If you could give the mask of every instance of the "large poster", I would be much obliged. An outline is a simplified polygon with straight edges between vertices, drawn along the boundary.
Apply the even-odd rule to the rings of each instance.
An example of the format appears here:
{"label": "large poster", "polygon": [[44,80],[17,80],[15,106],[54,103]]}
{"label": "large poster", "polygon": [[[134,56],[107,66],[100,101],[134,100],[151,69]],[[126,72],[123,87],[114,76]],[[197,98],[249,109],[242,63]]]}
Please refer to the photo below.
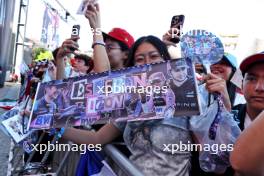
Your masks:
{"label": "large poster", "polygon": [[22,117],[18,114],[10,118],[3,121],[2,122],[3,125],[13,139],[18,143],[24,139],[31,134],[32,131],[28,132],[29,133],[24,133],[23,126],[23,121]]}
{"label": "large poster", "polygon": [[76,77],[63,80],[58,80],[39,84],[28,127],[35,129],[42,129],[54,127],[73,126],[79,126],[87,124],[104,123],[111,121],[133,121],[166,118],[172,118],[175,116],[183,116],[198,115],[200,112],[200,107],[198,101],[197,87],[193,65],[190,59],[178,59],[160,63],[127,68],[115,71],[110,71],[97,74],[90,74],[80,77]]}

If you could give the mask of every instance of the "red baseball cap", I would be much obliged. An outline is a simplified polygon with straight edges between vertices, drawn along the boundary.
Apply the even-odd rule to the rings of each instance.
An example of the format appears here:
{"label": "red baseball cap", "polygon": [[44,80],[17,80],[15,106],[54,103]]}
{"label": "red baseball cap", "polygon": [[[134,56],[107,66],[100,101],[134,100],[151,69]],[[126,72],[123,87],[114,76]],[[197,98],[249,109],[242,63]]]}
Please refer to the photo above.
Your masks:
{"label": "red baseball cap", "polygon": [[129,47],[127,48],[131,48],[131,47],[134,43],[134,38],[125,30],[121,28],[114,28],[107,34],[103,32],[104,41],[107,37],[108,38],[119,41],[123,43]]}
{"label": "red baseball cap", "polygon": [[244,75],[249,68],[254,64],[262,62],[264,63],[264,52],[260,52],[262,53],[258,53],[250,56],[244,59],[240,65],[240,69],[243,75]]}

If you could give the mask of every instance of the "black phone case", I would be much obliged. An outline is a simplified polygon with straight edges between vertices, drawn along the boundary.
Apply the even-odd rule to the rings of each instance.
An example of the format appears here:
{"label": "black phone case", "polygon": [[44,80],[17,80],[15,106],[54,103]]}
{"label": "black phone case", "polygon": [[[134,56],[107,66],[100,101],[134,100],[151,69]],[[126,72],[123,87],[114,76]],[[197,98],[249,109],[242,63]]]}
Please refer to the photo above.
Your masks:
{"label": "black phone case", "polygon": [[[176,25],[180,23],[183,25],[185,17],[184,15],[175,15],[177,16],[173,16],[171,22],[171,28]],[[173,38],[169,40],[174,43],[179,43],[180,39],[178,38]],[[180,33],[179,32],[178,37],[180,37]],[[176,27],[179,29],[180,31],[180,27]]]}
{"label": "black phone case", "polygon": [[[80,25],[74,25],[72,28],[71,38],[75,37],[79,37],[80,31]],[[75,35],[76,31],[78,31],[77,34],[78,35]]]}

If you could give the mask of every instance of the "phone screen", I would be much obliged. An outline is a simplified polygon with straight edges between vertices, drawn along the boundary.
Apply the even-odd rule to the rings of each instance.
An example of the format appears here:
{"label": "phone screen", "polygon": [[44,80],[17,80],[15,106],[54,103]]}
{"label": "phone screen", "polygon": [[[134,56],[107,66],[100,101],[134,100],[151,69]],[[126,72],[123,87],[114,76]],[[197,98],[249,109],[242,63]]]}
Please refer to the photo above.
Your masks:
{"label": "phone screen", "polygon": [[[79,37],[80,31],[80,25],[73,25],[72,29],[71,38],[78,37]],[[70,49],[73,53],[75,50],[74,48],[70,48]],[[79,40],[77,39],[72,40],[76,42]]]}
{"label": "phone screen", "polygon": [[74,25],[72,28],[71,38],[75,37],[79,37],[80,31],[80,25]]}

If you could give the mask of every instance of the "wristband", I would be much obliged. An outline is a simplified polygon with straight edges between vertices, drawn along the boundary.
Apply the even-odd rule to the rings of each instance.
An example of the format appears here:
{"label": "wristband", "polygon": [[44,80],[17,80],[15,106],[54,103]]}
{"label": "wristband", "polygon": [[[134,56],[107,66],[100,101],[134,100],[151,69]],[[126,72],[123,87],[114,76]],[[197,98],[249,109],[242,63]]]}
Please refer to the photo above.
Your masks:
{"label": "wristband", "polygon": [[62,137],[65,131],[65,128],[63,126],[57,134],[57,137],[60,138]]}
{"label": "wristband", "polygon": [[105,43],[103,42],[95,42],[92,44],[92,48],[93,48],[97,45],[100,45],[105,47]]}
{"label": "wristband", "polygon": [[55,135],[57,130],[55,128],[51,128],[49,131],[49,136],[51,136]]}

